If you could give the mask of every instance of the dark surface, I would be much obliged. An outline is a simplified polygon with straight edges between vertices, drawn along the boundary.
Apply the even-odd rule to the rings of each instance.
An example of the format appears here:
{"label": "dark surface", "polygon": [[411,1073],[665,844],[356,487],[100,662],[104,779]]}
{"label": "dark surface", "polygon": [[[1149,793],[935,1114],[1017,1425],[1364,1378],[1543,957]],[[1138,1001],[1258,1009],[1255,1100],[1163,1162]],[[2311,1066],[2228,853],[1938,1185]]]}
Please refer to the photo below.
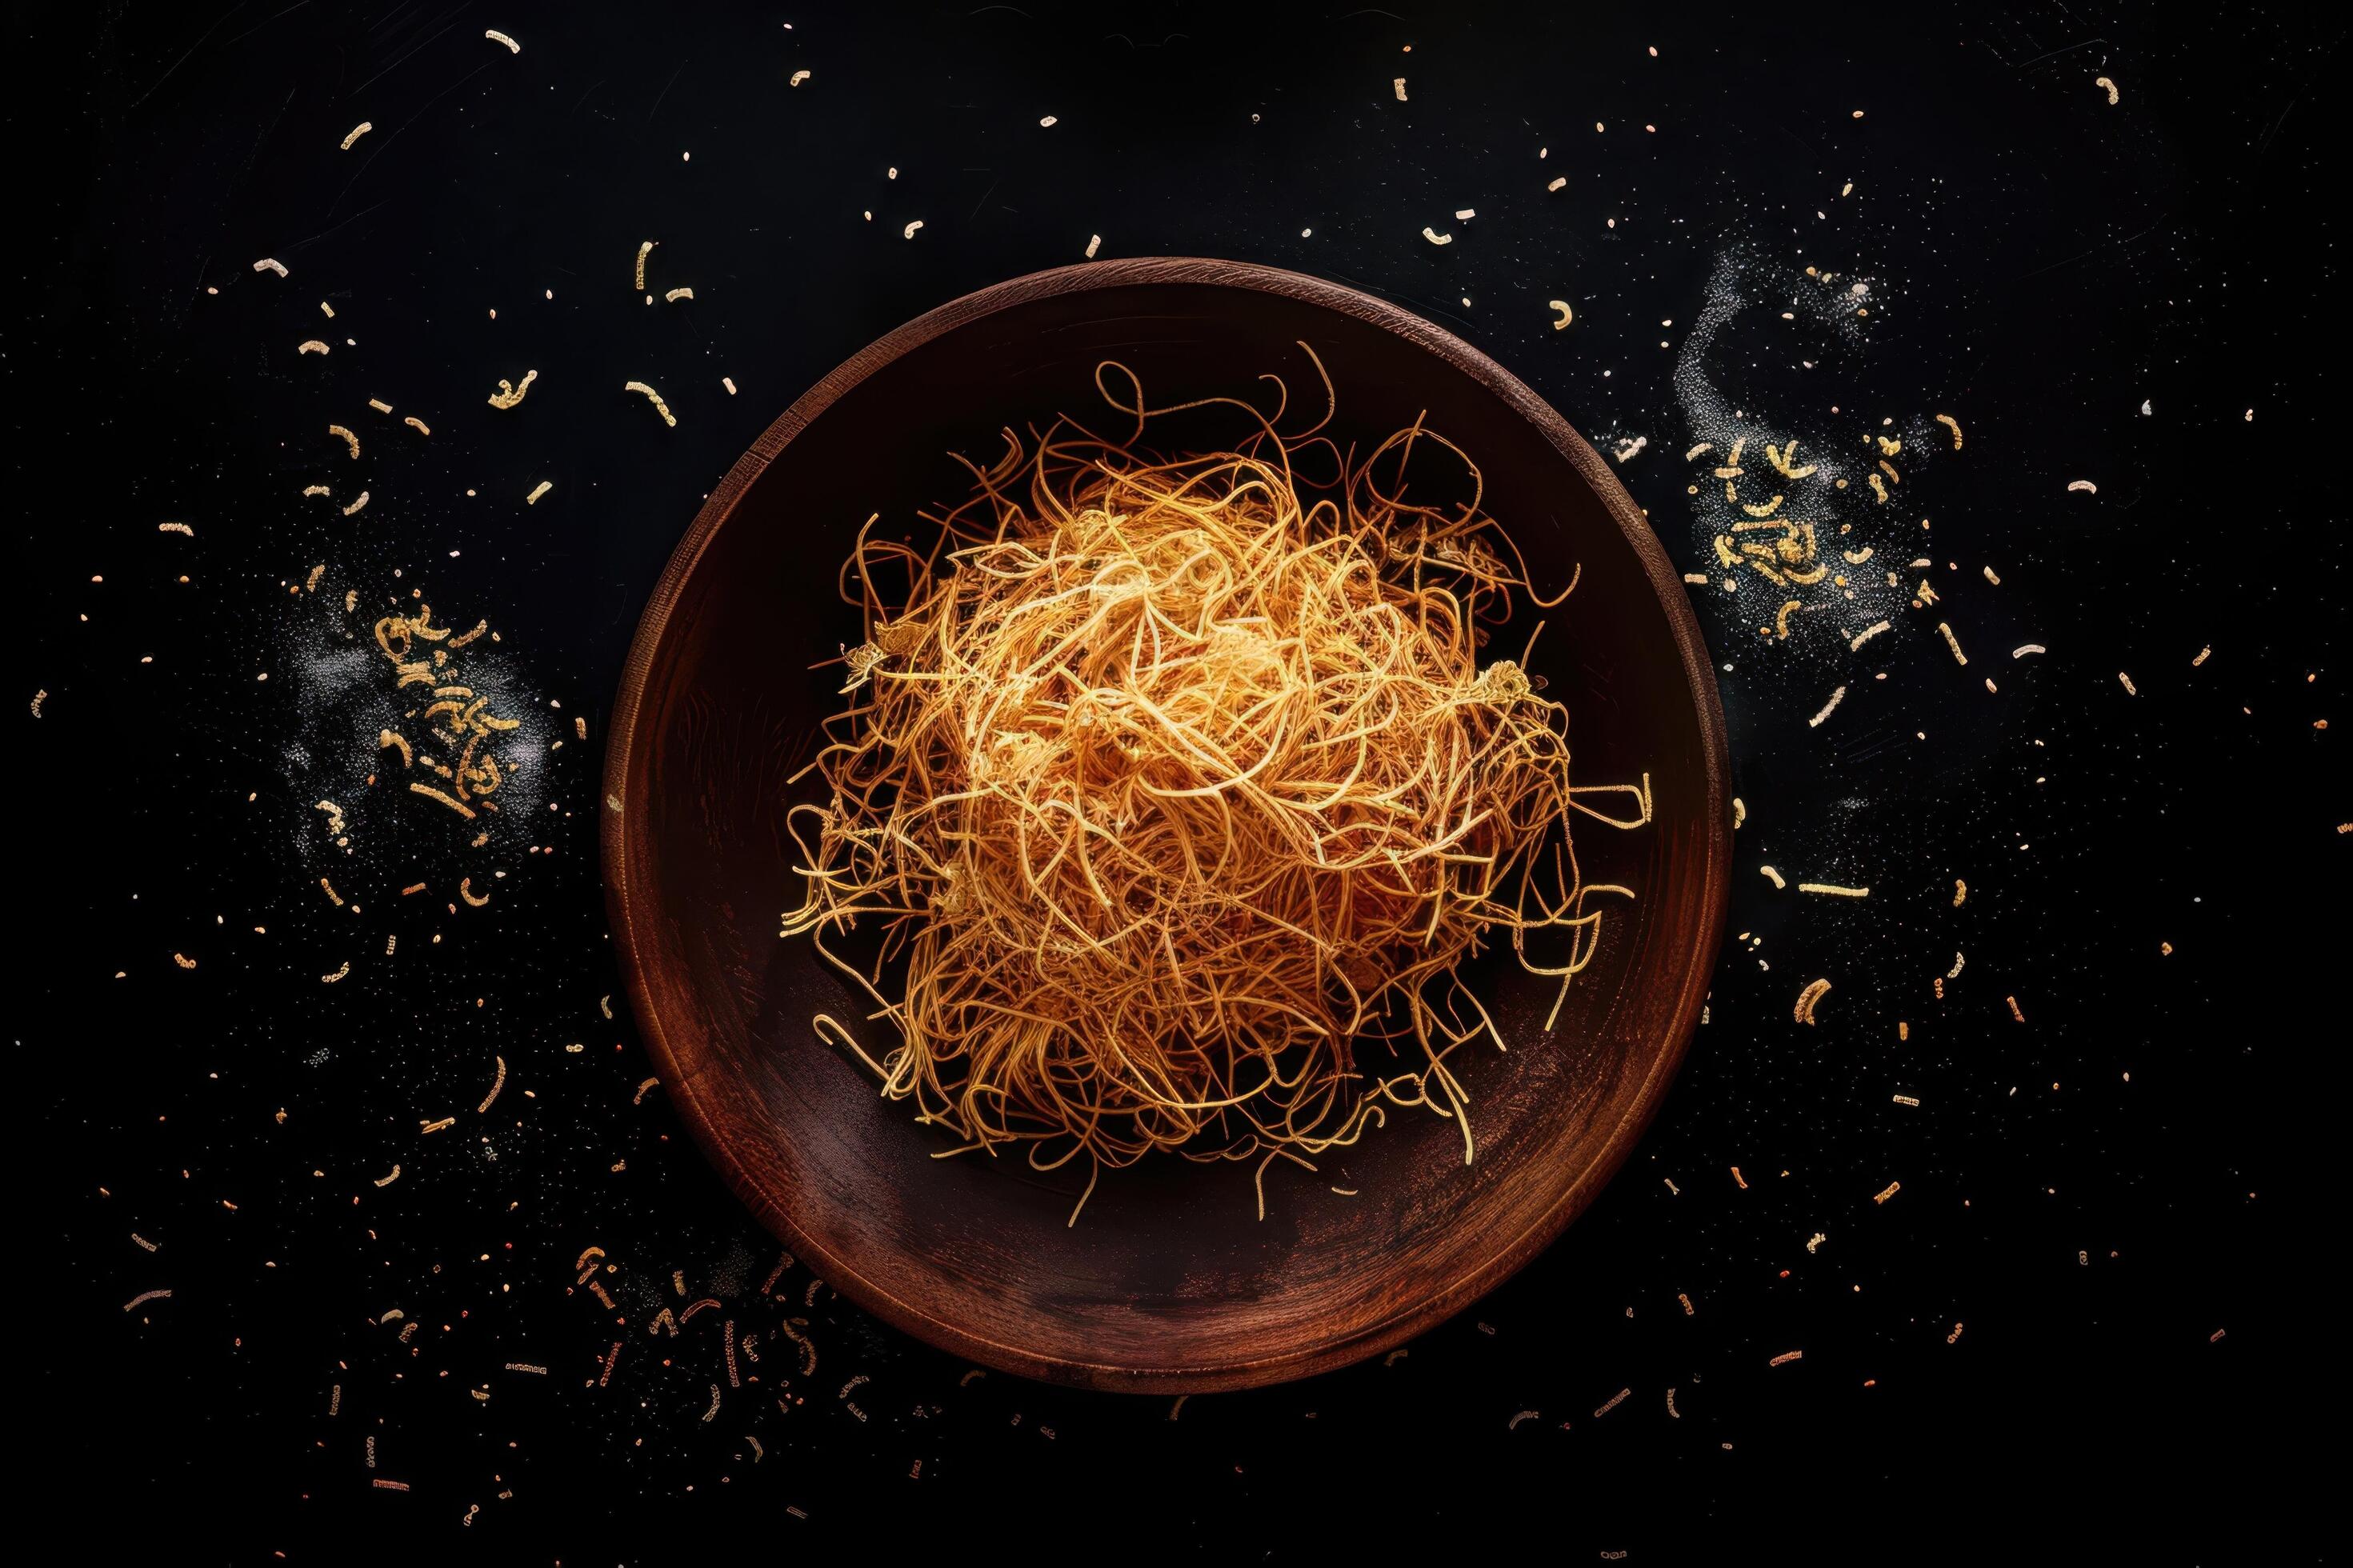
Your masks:
{"label": "dark surface", "polygon": [[[2278,1561],[2335,1485],[2335,1255],[2346,820],[2339,194],[2321,158],[2344,26],[2332,9],[2171,15],[2051,4],[1793,15],[1210,14],[1192,6],[914,11],[888,17],[315,2],[11,19],[18,281],[8,338],[19,687],[16,819],[26,840],[15,984],[16,1413],[26,1520],[98,1553],[161,1547],[200,1560],[330,1562],[429,1552],[598,1563],[818,1548],[1290,1558],[1442,1531],[1461,1552],[1557,1547],[1570,1561],[2116,1553],[2164,1562]],[[1096,233],[1106,255],[1215,253],[1323,274],[1398,300],[1497,357],[1600,445],[1649,438],[1620,470],[1684,570],[1710,568],[1694,386],[1832,451],[1896,419],[1941,602],[1854,653],[1832,625],[1767,643],[1752,603],[1695,591],[1724,677],[1743,826],[1728,952],[1696,1047],[1635,1160],[1558,1246],[1394,1364],[1184,1406],[976,1380],[789,1272],[691,1147],[601,996],[617,991],[595,864],[596,745],[635,616],[704,492],[789,400],[874,334],[976,286],[1075,258]],[[500,628],[481,664],[543,742],[584,713],[592,730],[527,778],[486,849],[402,800],[364,799],[383,682],[347,642],[339,601],[422,586],[444,623]],[[1872,280],[1871,321],[1779,318],[1806,264]],[[710,1424],[721,1319],[770,1338]],[[1755,866],[1873,887],[1861,904],[1774,892]],[[1717,276],[1749,302],[1700,354],[1689,340]],[[627,268],[649,237],[656,289],[692,284],[692,304],[642,304]],[[445,912],[457,876],[505,869],[491,908]],[[575,1288],[575,1258],[606,1247],[616,1313]],[[311,803],[340,791],[357,833],[346,858]],[[645,1319],[705,1295],[723,1302],[657,1342]],[[1836,984],[1811,1031],[1788,1008],[1815,974]],[[1964,423],[1967,449],[1929,459],[1933,412]],[[511,413],[480,399],[529,367],[542,379]],[[365,890],[361,917],[322,903],[318,877]],[[373,395],[434,426],[427,441],[366,409]],[[349,521],[300,489],[371,490]],[[498,1054],[511,1074],[493,1117],[475,1114]],[[675,430],[619,384],[660,385]]]}
{"label": "dark surface", "polygon": [[[1684,588],[1637,507],[1598,454],[1519,381],[1460,340],[1377,298],[1297,273],[1196,258],[1094,262],[1029,275],[948,303],[865,347],[782,415],[707,501],[648,604],[613,710],[601,833],[608,908],[646,1047],[690,1130],[747,1205],[845,1296],[931,1344],[997,1369],[1110,1392],[1189,1394],[1282,1383],[1384,1352],[1473,1302],[1551,1241],[1623,1164],[1651,1120],[1696,1029],[1725,931],[1733,810],[1715,674]],[[770,911],[798,907],[806,862],[786,814],[827,795],[801,773],[844,701],[833,679],[843,644],[868,637],[861,615],[809,584],[806,559],[847,559],[878,514],[902,523],[973,481],[945,452],[986,465],[1006,429],[1043,431],[1065,413],[1103,430],[1094,374],[1108,355],[1128,369],[1155,409],[1233,395],[1239,363],[1300,383],[1298,416],[1358,459],[1416,422],[1475,441],[1481,506],[1521,521],[1513,545],[1546,610],[1523,605],[1491,646],[1534,651],[1538,623],[1562,625],[1535,668],[1567,707],[1580,782],[1644,790],[1648,825],[1574,835],[1582,882],[1623,889],[1591,900],[1601,923],[1573,985],[1524,971],[1500,942],[1463,973],[1504,1047],[1462,1064],[1478,1156],[1466,1173],[1454,1117],[1385,1113],[1379,1134],[1326,1152],[1303,1184],[1289,1164],[1245,1204],[1241,1167],[1160,1161],[1102,1179],[1074,1161],[1044,1176],[1020,1160],[938,1159],[944,1144],[811,1019],[865,1020],[874,1005],[804,942],[776,942]],[[1150,419],[1142,438],[1165,450],[1237,438],[1231,405]],[[1471,492],[1460,461],[1441,452],[1406,469],[1424,507]],[[1574,944],[1536,935],[1525,962],[1561,963]],[[1326,376],[1348,405],[1314,403]]]}

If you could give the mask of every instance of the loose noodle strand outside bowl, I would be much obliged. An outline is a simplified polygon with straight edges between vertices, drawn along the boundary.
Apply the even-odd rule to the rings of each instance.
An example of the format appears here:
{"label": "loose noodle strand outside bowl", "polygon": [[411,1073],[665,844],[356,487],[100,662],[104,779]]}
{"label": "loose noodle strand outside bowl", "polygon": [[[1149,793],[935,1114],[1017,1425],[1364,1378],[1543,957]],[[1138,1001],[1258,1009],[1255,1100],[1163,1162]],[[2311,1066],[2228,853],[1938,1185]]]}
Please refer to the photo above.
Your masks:
{"label": "loose noodle strand outside bowl", "polygon": [[[1108,262],[1012,280],[913,321],[837,370],[776,423],[711,498],[658,587],[631,652],[611,731],[603,831],[609,901],[636,1014],[671,1101],[734,1190],[827,1280],[899,1327],[996,1367],[1092,1386],[1178,1392],[1271,1383],[1377,1352],[1471,1302],[1551,1240],[1626,1157],[1691,1037],[1722,930],[1730,817],[1721,719],[1705,651],[1664,553],[1597,456],[1527,388],[1459,341],[1386,303],[1317,279],[1215,261]],[[1627,784],[1628,795],[1577,800],[1581,820],[1658,811],[1651,828],[1579,848],[1584,884],[1631,892],[1571,955],[1588,966],[1564,1004],[1556,978],[1520,974],[1506,940],[1429,998],[1438,1057],[1454,1034],[1510,1047],[1430,1067],[1425,1087],[1399,1081],[1385,1126],[1310,1154],[1262,1140],[1247,1152],[1255,1198],[1218,1170],[1141,1158],[1114,1174],[1060,1146],[1037,1159],[933,1158],[959,1142],[875,1094],[893,1040],[879,998],[777,935],[773,915],[803,900],[786,805],[854,672],[868,700],[903,677],[908,618],[826,616],[816,595],[861,538],[875,576],[955,570],[915,513],[976,485],[1016,486],[1036,444],[977,443],[998,426],[1039,433],[1080,405],[1115,406],[1093,439],[1124,446],[1159,423],[1197,419],[1272,423],[1311,490],[1404,429],[1420,464],[1467,452],[1520,549],[1491,544],[1515,602],[1481,669],[1524,664],[1535,621],[1550,617],[1533,660],[1575,718],[1578,780]],[[1080,832],[1064,807],[1025,816],[1079,947],[1119,931],[1098,898],[1124,871],[1117,834]],[[1255,755],[1196,757],[1157,787],[1183,792],[1187,768],[1240,774],[1293,817],[1331,798],[1332,780],[1294,778],[1275,737],[1279,699],[1265,709]],[[1247,1116],[1132,1048],[1126,1067],[1181,1108],[1127,1141],[1159,1148],[1190,1121],[1255,1136]],[[1121,481],[1196,500],[1278,488],[1231,466],[1216,473],[1131,471]],[[1460,521],[1378,463],[1369,506],[1397,504],[1408,530]],[[1314,1137],[1345,1128],[1348,1106],[1286,1060],[1282,1092],[1333,1110]],[[1155,665],[1137,607],[1120,669],[1166,672],[1169,629]],[[1199,740],[1199,724],[1137,708],[1103,726],[1148,723]],[[1368,1083],[1399,1073],[1378,1041],[1358,1052]],[[1467,1093],[1477,1122],[1477,1160],[1468,1170],[1456,1097]],[[1208,821],[1221,790],[1159,796]],[[873,652],[859,673],[839,656],[864,633]],[[1278,354],[1283,388],[1249,384]],[[1421,1053],[1410,1007],[1388,1020]],[[1313,1016],[1305,986],[1271,998]],[[1327,508],[1309,531],[1345,532]],[[965,466],[916,461],[954,447]],[[1187,1005],[1173,981],[1155,1007]],[[1530,969],[1564,967],[1529,946]]]}

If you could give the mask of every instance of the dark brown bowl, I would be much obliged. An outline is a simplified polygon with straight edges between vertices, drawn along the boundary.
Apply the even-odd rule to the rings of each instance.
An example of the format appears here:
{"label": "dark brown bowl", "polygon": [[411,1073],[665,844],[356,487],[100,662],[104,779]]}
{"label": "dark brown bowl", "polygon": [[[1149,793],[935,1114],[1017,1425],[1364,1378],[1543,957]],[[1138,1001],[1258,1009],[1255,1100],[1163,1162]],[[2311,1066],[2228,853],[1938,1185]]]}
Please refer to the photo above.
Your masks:
{"label": "dark brown bowl", "polygon": [[[602,837],[609,904],[638,1022],[671,1100],[732,1187],[812,1268],[858,1303],[919,1338],[987,1365],[1066,1384],[1163,1393],[1227,1389],[1296,1378],[1382,1352],[1469,1305],[1550,1242],[1617,1171],[1649,1121],[1694,1033],[1720,940],[1728,891],[1729,789],[1718,689],[1683,589],[1640,511],[1591,447],[1526,385],[1460,340],[1383,300],[1307,276],[1219,261],[1167,258],[1097,263],[1016,279],[936,309],[860,352],[794,404],[733,468],[680,544],[642,618],[615,706]],[[1490,509],[1518,539],[1538,584],[1582,583],[1551,620],[1535,663],[1570,710],[1577,771],[1585,783],[1651,778],[1655,824],[1628,834],[1588,824],[1577,839],[1587,879],[1633,887],[1549,1037],[1540,1031],[1552,990],[1504,961],[1476,974],[1510,1051],[1461,1058],[1479,1148],[1468,1169],[1451,1122],[1408,1114],[1308,1173],[1280,1163],[1267,1173],[1267,1217],[1257,1220],[1249,1167],[1164,1160],[1106,1175],[1075,1228],[1065,1227],[1082,1173],[1033,1174],[1019,1159],[931,1159],[945,1143],[810,1027],[815,1013],[859,1019],[866,1007],[777,923],[801,899],[784,828],[788,776],[810,757],[820,718],[839,709],[837,673],[809,668],[861,634],[834,594],[835,570],[870,512],[897,522],[969,487],[944,450],[993,458],[999,428],[1092,405],[1094,365],[1113,356],[1138,370],[1156,404],[1253,388],[1260,371],[1282,372],[1299,398],[1321,394],[1294,339],[1312,342],[1339,388],[1339,435],[1378,438],[1423,413],[1482,465]]]}

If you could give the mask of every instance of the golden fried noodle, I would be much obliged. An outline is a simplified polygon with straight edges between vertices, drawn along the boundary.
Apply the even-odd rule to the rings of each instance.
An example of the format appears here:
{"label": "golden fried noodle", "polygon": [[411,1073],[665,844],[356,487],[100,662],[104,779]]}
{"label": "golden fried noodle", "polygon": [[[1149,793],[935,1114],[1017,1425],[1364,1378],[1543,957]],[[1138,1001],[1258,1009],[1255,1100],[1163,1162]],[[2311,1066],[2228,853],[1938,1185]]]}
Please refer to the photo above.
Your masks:
{"label": "golden fried noodle", "polygon": [[[875,1060],[829,1016],[818,1031],[859,1051],[892,1097],[957,1135],[956,1153],[1019,1146],[1040,1171],[1085,1156],[1093,1176],[1165,1149],[1201,1161],[1309,1157],[1355,1142],[1391,1107],[1421,1107],[1461,1125],[1466,1163],[1475,1150],[1452,1053],[1478,1035],[1504,1041],[1458,973],[1467,959],[1504,939],[1526,972],[1568,983],[1594,956],[1601,915],[1588,900],[1630,889],[1583,883],[1567,826],[1572,807],[1620,828],[1650,820],[1649,784],[1572,786],[1567,714],[1513,658],[1478,663],[1487,630],[1535,595],[1511,540],[1480,508],[1479,471],[1458,447],[1416,423],[1360,460],[1314,427],[1282,437],[1273,416],[1225,397],[1257,426],[1235,449],[1166,460],[1138,447],[1152,417],[1133,373],[1106,362],[1096,384],[1134,428],[1114,441],[1060,419],[1029,449],[1008,429],[1005,451],[919,548],[861,532],[840,584],[864,615],[867,640],[846,653],[848,707],[813,763],[829,798],[790,808],[807,897],[783,922],[861,985],[901,1043]],[[1444,507],[1408,500],[1407,464],[1433,446],[1457,462],[1471,500]],[[880,932],[862,967],[826,943],[864,920]]]}

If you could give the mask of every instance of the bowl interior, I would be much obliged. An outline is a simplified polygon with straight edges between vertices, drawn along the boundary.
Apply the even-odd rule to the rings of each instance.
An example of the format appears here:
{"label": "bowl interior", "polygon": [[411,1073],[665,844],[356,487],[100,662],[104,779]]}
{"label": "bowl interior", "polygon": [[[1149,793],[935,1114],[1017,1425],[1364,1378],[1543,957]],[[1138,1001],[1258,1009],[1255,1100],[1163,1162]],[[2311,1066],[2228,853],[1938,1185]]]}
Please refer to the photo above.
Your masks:
{"label": "bowl interior", "polygon": [[[1720,934],[1727,828],[1721,726],[1704,649],[1665,560],[1600,462],[1518,383],[1436,329],[1333,285],[1250,269],[1191,275],[1082,268],[1006,285],[913,322],[830,376],[763,438],[706,509],[655,597],[626,676],[608,781],[607,880],[638,1015],[673,1100],[740,1195],[832,1284],[901,1327],[983,1363],[1060,1381],[1177,1392],[1272,1381],[1373,1353],[1468,1303],[1550,1239],[1624,1158],[1688,1041]],[[1339,391],[1338,435],[1368,444],[1421,415],[1478,459],[1489,500],[1548,592],[1583,568],[1577,593],[1549,618],[1533,664],[1568,707],[1579,782],[1652,781],[1655,823],[1627,834],[1578,819],[1586,879],[1633,887],[1631,905],[1610,901],[1599,951],[1546,1036],[1552,986],[1491,957],[1472,971],[1509,1050],[1472,1047],[1461,1061],[1479,1151],[1467,1169],[1457,1128],[1428,1113],[1392,1113],[1387,1128],[1308,1173],[1277,1161],[1259,1220],[1250,1167],[1164,1160],[1105,1175],[1075,1227],[1066,1226],[1084,1170],[1039,1176],[1017,1157],[933,1159],[947,1143],[810,1027],[818,1012],[849,1021],[878,1056],[892,1040],[805,942],[779,940],[779,914],[800,900],[784,816],[823,718],[839,708],[838,670],[811,669],[861,636],[854,611],[835,598],[836,571],[863,521],[916,534],[916,507],[961,498],[969,480],[946,450],[987,463],[1002,449],[997,431],[1069,411],[1104,429],[1092,371],[1107,356],[1137,369],[1154,404],[1258,391],[1261,371],[1284,376],[1297,409],[1324,395],[1299,342],[1312,342]],[[1526,610],[1495,642],[1515,653],[1532,620]]]}

